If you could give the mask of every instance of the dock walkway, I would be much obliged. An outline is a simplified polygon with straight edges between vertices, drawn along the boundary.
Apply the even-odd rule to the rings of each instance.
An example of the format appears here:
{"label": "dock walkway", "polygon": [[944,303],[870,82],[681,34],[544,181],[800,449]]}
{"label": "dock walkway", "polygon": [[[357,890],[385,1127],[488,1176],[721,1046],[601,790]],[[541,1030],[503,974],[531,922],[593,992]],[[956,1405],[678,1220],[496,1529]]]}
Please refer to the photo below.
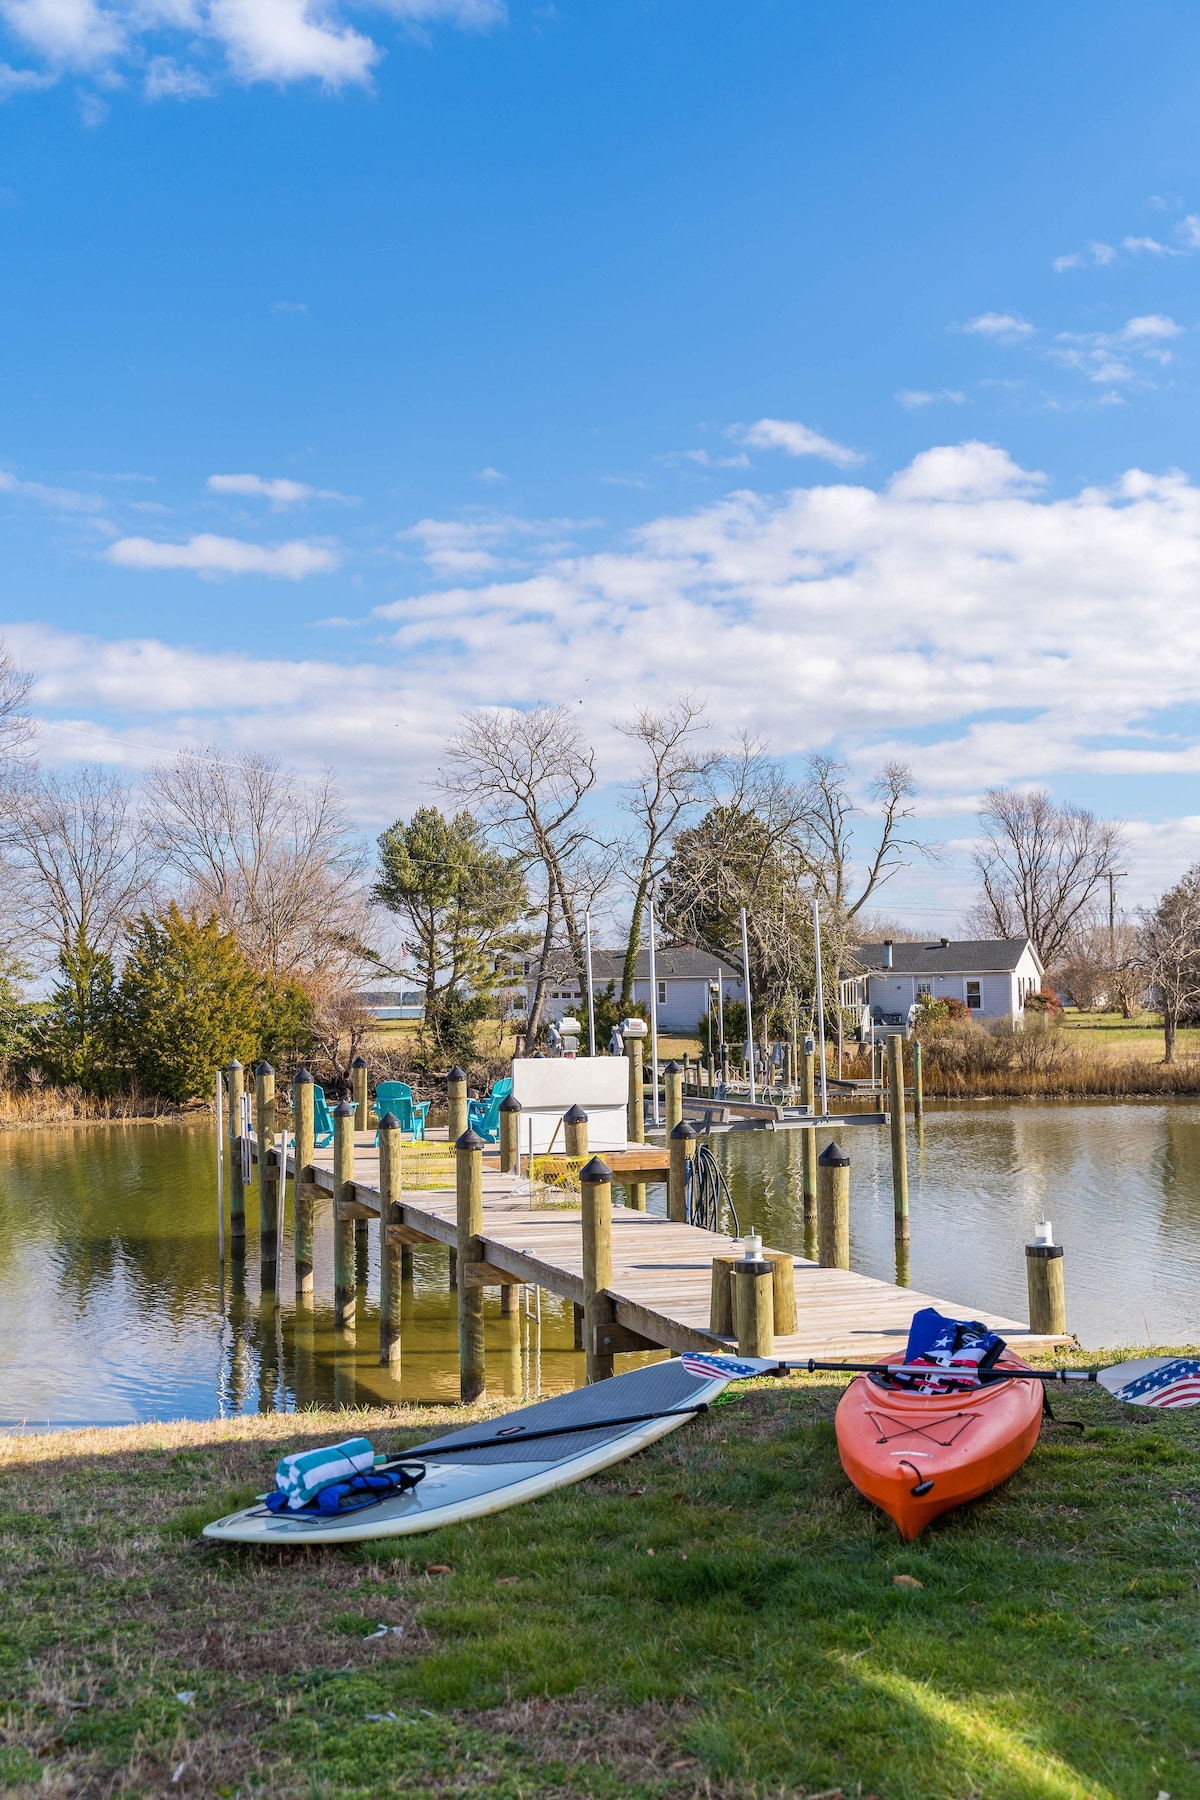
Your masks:
{"label": "dock walkway", "polygon": [[[733,1349],[733,1342],[709,1331],[712,1260],[730,1240],[698,1228],[618,1205],[613,1208],[611,1293],[617,1324],[670,1351]],[[913,1312],[931,1304],[947,1315],[977,1317],[1020,1350],[1044,1350],[1064,1340],[1034,1334],[1019,1321],[849,1271],[828,1268],[796,1256],[794,1274],[799,1332],[775,1337],[775,1352],[781,1357],[874,1359],[903,1349]],[[528,1180],[484,1166],[484,1260],[490,1268],[579,1304],[584,1300],[581,1216],[577,1208],[530,1209]],[[453,1189],[405,1191],[401,1221],[410,1231],[452,1247],[456,1244],[456,1201]],[[356,1134],[354,1182],[356,1218],[379,1214],[379,1169],[373,1134]],[[334,1183],[332,1151],[317,1151],[313,1166],[314,1183],[332,1196]]]}

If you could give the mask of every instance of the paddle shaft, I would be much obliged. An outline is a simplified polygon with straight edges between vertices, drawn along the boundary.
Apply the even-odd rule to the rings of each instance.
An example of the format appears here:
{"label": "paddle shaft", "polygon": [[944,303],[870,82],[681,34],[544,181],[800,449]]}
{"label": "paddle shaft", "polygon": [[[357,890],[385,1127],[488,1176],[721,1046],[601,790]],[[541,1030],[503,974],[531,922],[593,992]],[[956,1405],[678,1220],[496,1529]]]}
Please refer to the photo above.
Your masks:
{"label": "paddle shaft", "polygon": [[450,1444],[434,1447],[418,1447],[400,1454],[383,1466],[390,1467],[392,1462],[401,1463],[425,1457],[432,1458],[478,1449],[501,1447],[510,1444],[523,1444],[532,1441],[591,1432],[673,1417],[687,1417],[706,1412],[709,1403],[702,1402],[688,1407],[666,1409],[613,1419],[603,1419],[590,1423],[585,1422],[527,1432],[517,1430],[506,1436],[494,1436],[458,1444]]}
{"label": "paddle shaft", "polygon": [[996,1367],[980,1372],[964,1370],[957,1377],[953,1369],[943,1369],[933,1364],[913,1366],[892,1364],[837,1362],[828,1362],[806,1359],[785,1362],[779,1365],[781,1369],[793,1369],[811,1372],[825,1371],[912,1376],[926,1378],[962,1379],[977,1372],[980,1384],[1008,1379],[1036,1379],[1046,1382],[1062,1382],[1075,1381],[1096,1382],[1101,1371],[1062,1369],[1044,1371]]}

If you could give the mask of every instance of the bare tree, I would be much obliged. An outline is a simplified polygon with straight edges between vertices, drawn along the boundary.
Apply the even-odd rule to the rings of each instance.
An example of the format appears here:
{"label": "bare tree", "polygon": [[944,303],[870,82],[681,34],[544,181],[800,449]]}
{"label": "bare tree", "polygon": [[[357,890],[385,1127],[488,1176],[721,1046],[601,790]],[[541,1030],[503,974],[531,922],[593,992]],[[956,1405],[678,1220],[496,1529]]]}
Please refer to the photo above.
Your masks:
{"label": "bare tree", "polygon": [[1124,848],[1119,825],[1099,820],[1087,809],[1054,803],[1047,791],[988,790],[978,817],[984,840],[973,855],[980,882],[980,896],[968,916],[973,927],[985,935],[1008,938],[1024,935],[1031,939],[1044,968],[1057,962],[1071,938],[1090,918],[1101,887],[1119,860]]}
{"label": "bare tree", "polygon": [[854,820],[864,816],[864,809],[852,798],[850,766],[823,751],[808,757],[806,818],[809,834],[809,860],[824,910],[841,924],[849,921],[913,854],[937,862],[942,850],[914,836],[905,828],[915,812],[910,803],[918,791],[909,766],[894,759],[885,763],[868,784],[868,798],[879,810],[874,841],[865,858],[858,881],[854,881]]}
{"label": "bare tree", "polygon": [[545,899],[541,954],[526,1034],[531,1042],[538,1031],[557,936],[561,928],[577,978],[584,980],[585,956],[576,892],[576,865],[582,853],[597,842],[580,808],[596,780],[594,753],[569,707],[541,704],[525,712],[508,709],[484,710],[467,715],[448,744],[442,790],[474,808],[490,828],[497,830],[527,869],[540,868]]}
{"label": "bare tree", "polygon": [[616,724],[618,731],[641,746],[639,769],[622,790],[622,806],[634,821],[635,835],[625,848],[634,894],[623,969],[620,1006],[627,1010],[631,1002],[646,905],[663,865],[672,834],[706,796],[709,778],[720,761],[716,752],[701,748],[694,740],[707,724],[703,703],[686,693],[665,707],[642,706],[630,721]]}
{"label": "bare tree", "polygon": [[28,713],[27,702],[32,684],[32,676],[19,668],[5,645],[0,639],[0,763],[7,765],[27,751],[36,733],[36,723]]}
{"label": "bare tree", "polygon": [[184,883],[184,902],[199,913],[215,913],[253,965],[275,978],[337,990],[363,963],[368,916],[362,848],[353,841],[347,811],[328,773],[313,782],[259,753],[224,754],[211,747],[179,755],[172,763],[151,769],[144,784],[150,829],[164,859]]}
{"label": "bare tree", "polygon": [[1142,958],[1147,977],[1163,1019],[1165,1064],[1174,1062],[1178,1022],[1200,1009],[1200,864],[1193,866],[1176,886],[1167,892],[1142,918]]}
{"label": "bare tree", "polygon": [[156,874],[157,858],[141,827],[133,789],[117,772],[101,766],[79,765],[71,769],[28,774],[20,787],[8,828],[10,858],[20,880],[24,923],[30,942],[40,942],[61,955],[76,953],[82,945],[92,952],[112,953],[126,921],[147,901]]}
{"label": "bare tree", "polygon": [[1107,922],[1087,925],[1074,936],[1066,948],[1054,973],[1079,1008],[1086,1010],[1118,1008],[1126,1019],[1132,1016],[1146,984],[1146,975],[1141,956],[1141,933],[1134,923],[1126,919],[1115,919],[1111,925]]}

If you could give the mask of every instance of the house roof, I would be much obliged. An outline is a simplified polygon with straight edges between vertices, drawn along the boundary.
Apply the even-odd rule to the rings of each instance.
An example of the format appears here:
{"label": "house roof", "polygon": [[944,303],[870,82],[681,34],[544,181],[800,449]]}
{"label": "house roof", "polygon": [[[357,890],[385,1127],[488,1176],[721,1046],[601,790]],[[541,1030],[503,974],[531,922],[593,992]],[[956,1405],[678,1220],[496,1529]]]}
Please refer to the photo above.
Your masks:
{"label": "house roof", "polygon": [[[727,959],[706,950],[655,946],[655,975],[657,980],[672,979],[708,980],[716,978],[719,968],[725,980],[741,983],[741,970]],[[620,982],[624,970],[624,950],[593,949],[593,976],[598,987],[607,985],[609,981]],[[635,979],[648,981],[650,974],[649,949],[645,946],[640,950],[635,967]],[[530,979],[536,977],[537,962],[530,961]]]}
{"label": "house roof", "polygon": [[[1022,937],[997,940],[944,940],[928,944],[895,941],[892,946],[892,972],[904,975],[972,975],[1015,971],[1028,948],[1039,971],[1043,968],[1029,939]],[[885,945],[881,942],[854,946],[853,956],[864,971],[883,972],[887,967]]]}

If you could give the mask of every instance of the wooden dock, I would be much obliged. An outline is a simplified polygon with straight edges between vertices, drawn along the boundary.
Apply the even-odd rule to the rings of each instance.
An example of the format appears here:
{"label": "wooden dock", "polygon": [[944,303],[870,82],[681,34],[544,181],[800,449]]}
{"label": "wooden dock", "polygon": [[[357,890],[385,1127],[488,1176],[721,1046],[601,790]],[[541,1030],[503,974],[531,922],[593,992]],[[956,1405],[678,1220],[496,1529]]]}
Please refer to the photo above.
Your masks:
{"label": "wooden dock", "polygon": [[[612,1282],[607,1290],[614,1304],[616,1328],[612,1350],[731,1350],[735,1343],[709,1330],[712,1263],[730,1241],[707,1231],[618,1205],[612,1210]],[[903,1349],[914,1310],[931,1305],[950,1316],[976,1316],[1020,1350],[1045,1350],[1064,1340],[1032,1333],[1026,1324],[954,1301],[794,1257],[794,1278],[799,1330],[774,1339],[779,1357],[874,1359]],[[527,1179],[499,1171],[490,1157],[484,1162],[482,1256],[477,1269],[460,1270],[460,1279],[488,1284],[503,1280],[532,1284],[581,1306],[584,1300],[583,1251],[580,1208],[531,1209]],[[455,1190],[404,1191],[396,1241],[434,1241],[455,1248],[457,1237]],[[343,1218],[378,1219],[380,1200],[379,1156],[372,1133],[355,1133],[353,1199],[341,1201]],[[664,1179],[666,1152],[636,1146],[627,1154],[648,1180]],[[333,1152],[317,1150],[311,1167],[314,1186],[333,1196],[335,1181]],[[617,1172],[622,1156],[612,1157],[617,1180],[632,1178],[630,1168]]]}

